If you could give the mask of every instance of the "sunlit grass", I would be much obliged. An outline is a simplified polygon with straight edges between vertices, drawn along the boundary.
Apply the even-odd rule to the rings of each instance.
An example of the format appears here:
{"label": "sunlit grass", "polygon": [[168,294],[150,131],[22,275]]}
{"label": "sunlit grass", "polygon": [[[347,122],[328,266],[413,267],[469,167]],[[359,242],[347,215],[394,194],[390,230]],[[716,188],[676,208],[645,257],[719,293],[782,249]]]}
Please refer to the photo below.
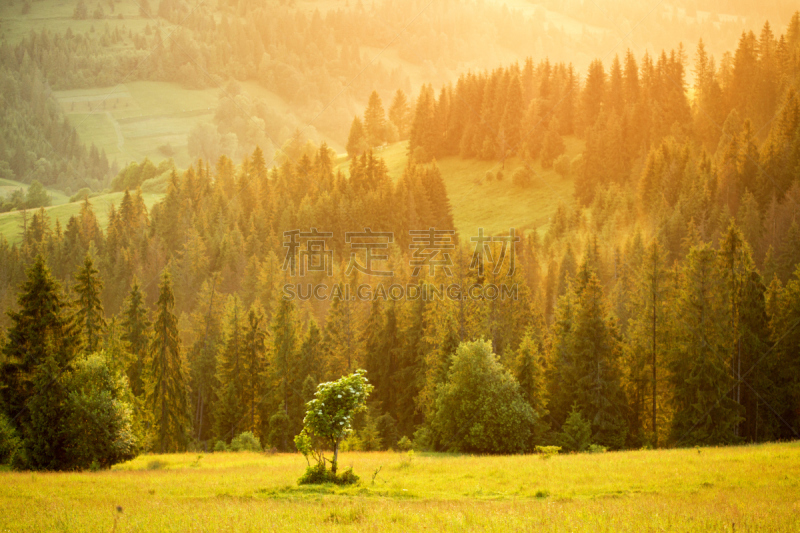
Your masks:
{"label": "sunlit grass", "polygon": [[306,465],[299,454],[184,454],[143,456],[106,472],[73,474],[0,473],[0,529],[31,531],[89,531],[110,530],[117,514],[117,531],[307,531],[361,529],[372,531],[406,531],[412,529],[499,531],[522,530],[551,531],[732,531],[797,531],[800,526],[800,443],[740,447],[647,451],[557,456],[544,460],[537,456],[482,457],[432,454],[376,453],[343,453],[342,467],[352,466],[362,481],[354,487],[298,486],[296,482]]}

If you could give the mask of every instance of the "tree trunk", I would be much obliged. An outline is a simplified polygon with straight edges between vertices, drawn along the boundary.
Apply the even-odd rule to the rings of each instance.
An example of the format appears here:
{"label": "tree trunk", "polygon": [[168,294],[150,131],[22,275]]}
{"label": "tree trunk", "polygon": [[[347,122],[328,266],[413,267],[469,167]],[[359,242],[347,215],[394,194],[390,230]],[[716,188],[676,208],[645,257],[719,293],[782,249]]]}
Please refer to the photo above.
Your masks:
{"label": "tree trunk", "polygon": [[334,454],[332,463],[331,468],[332,473],[335,475],[337,471],[338,457],[339,445],[339,441],[337,440],[334,444],[334,451],[333,449]]}

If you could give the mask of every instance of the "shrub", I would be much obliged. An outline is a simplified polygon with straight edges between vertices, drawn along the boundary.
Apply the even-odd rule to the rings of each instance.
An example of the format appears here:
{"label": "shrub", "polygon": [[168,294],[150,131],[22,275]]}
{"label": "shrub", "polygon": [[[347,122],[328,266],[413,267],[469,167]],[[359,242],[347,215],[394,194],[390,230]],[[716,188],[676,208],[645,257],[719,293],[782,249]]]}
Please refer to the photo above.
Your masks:
{"label": "shrub", "polygon": [[235,437],[232,441],[229,449],[234,452],[246,451],[259,452],[263,450],[259,439],[252,434],[254,433],[247,431],[249,432],[244,432]]}
{"label": "shrub", "polygon": [[217,440],[215,443],[213,450],[215,452],[227,452],[228,448],[225,442],[221,440]]}
{"label": "shrub", "polygon": [[494,180],[495,176],[493,172],[491,171],[487,171],[485,175],[485,177],[486,181],[490,182]]}
{"label": "shrub", "polygon": [[408,451],[413,449],[413,444],[411,440],[407,436],[403,436],[397,443],[397,449],[400,451]]}
{"label": "shrub", "polygon": [[546,458],[557,454],[561,451],[561,446],[535,446],[535,452],[542,455]]}
{"label": "shrub", "polygon": [[587,452],[592,453],[605,453],[608,449],[604,446],[596,444],[591,444],[588,448]]}
{"label": "shrub", "polygon": [[571,168],[570,160],[566,154],[563,154],[557,158],[554,163],[554,169],[563,179],[569,176]]}
{"label": "shrub", "polygon": [[66,403],[65,432],[69,445],[64,464],[60,465],[63,469],[89,469],[94,462],[101,468],[107,468],[116,463],[126,461],[135,457],[139,450],[139,446],[134,429],[132,398],[127,378],[112,366],[104,351],[80,357],[75,363],[73,371],[66,380],[69,393]]}
{"label": "shrub", "polygon": [[502,181],[504,176],[502,170],[498,170],[495,177],[498,182]]}
{"label": "shrub", "polygon": [[398,433],[395,419],[388,413],[386,413],[375,419],[375,426],[379,435],[381,444],[379,444],[377,449],[392,449],[396,447],[398,439]]}
{"label": "shrub", "polygon": [[298,484],[302,485],[307,484],[323,484],[330,483],[340,485],[348,485],[358,483],[359,477],[353,473],[352,467],[337,475],[330,470],[326,469],[324,463],[318,463],[313,465],[309,465],[302,477],[298,480]]}
{"label": "shrub", "polygon": [[533,171],[528,167],[522,167],[517,169],[512,176],[512,185],[523,188],[527,188],[531,186],[533,181]]}
{"label": "shrub", "polygon": [[433,446],[430,429],[428,427],[422,426],[415,431],[412,444],[412,449],[418,452],[422,452],[431,450]]}

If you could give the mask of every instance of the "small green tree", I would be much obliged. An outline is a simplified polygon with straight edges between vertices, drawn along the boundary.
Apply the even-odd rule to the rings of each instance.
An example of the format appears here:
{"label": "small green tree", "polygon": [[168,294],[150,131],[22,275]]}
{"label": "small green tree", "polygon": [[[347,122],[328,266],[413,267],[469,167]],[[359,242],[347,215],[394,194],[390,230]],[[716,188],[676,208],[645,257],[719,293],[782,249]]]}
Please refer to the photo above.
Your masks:
{"label": "small green tree", "polygon": [[591,444],[591,426],[590,422],[584,419],[576,403],[574,403],[572,409],[563,426],[561,434],[559,436],[560,443],[563,448],[570,451],[582,452],[587,450]]}
{"label": "small green tree", "polygon": [[[324,469],[324,461],[331,462],[331,473],[335,476],[337,471],[339,447],[342,441],[352,430],[353,416],[366,408],[366,400],[373,389],[365,376],[366,370],[360,369],[335,381],[319,384],[314,398],[307,403],[307,410],[304,420],[304,430],[294,439],[298,449],[307,459],[310,454],[314,456],[318,463],[318,468]],[[333,459],[328,461],[319,450],[323,444],[333,450]]]}

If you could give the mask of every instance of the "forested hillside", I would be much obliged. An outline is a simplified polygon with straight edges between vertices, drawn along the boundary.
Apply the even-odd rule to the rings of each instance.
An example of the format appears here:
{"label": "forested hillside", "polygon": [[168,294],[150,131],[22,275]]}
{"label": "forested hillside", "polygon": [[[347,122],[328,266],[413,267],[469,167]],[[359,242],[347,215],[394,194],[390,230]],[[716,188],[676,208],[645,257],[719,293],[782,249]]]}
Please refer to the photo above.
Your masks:
{"label": "forested hillside", "polygon": [[[398,91],[387,116],[377,93],[352,125],[349,171],[334,170],[334,155],[324,144],[270,169],[260,148],[237,164],[226,156],[171,173],[165,199],[147,211],[141,193],[129,190],[101,229],[89,201],[65,227],[50,222],[44,210],[33,216],[20,246],[0,242],[2,306],[12,311],[4,321],[2,404],[21,436],[28,466],[79,465],[82,457],[55,458],[33,440],[47,416],[71,382],[38,396],[42,382],[87,371],[89,353],[101,353],[109,372],[127,377],[131,445],[125,448],[163,451],[205,448],[249,430],[276,449],[290,449],[316,385],[364,367],[376,389],[347,446],[366,449],[392,447],[404,436],[418,448],[482,452],[523,452],[548,443],[581,450],[590,442],[610,448],[734,443],[794,438],[800,429],[797,388],[800,377],[800,231],[798,224],[800,141],[800,13],[781,35],[744,33],[730,63],[714,64],[700,42],[692,62],[681,47],[657,55],[592,62],[583,82],[570,65],[545,61],[468,74],[437,92],[426,85],[412,110]],[[576,176],[575,198],[565,200],[544,229],[484,236],[457,232],[445,182],[434,158],[453,155],[497,161],[490,177],[513,191],[531,186],[530,167],[503,179],[503,166],[510,156]],[[370,253],[392,274],[390,284],[433,291],[442,284],[478,289],[468,297],[397,298],[385,290],[386,277],[353,264],[366,258],[347,232],[366,232],[387,239]],[[401,178],[393,181],[374,147],[383,143],[390,123],[399,136],[409,135],[409,160]],[[311,242],[305,252],[324,262],[295,272],[294,233]],[[585,153],[569,161],[562,158],[565,134],[586,139]],[[415,230],[444,231],[423,246]],[[118,188],[139,184],[130,171],[115,181]],[[513,287],[513,298],[499,298],[489,287]],[[341,287],[320,298],[314,286]],[[371,298],[349,298],[363,285]],[[696,74],[692,88],[685,79],[689,68]],[[42,320],[40,302],[50,302]]]}
{"label": "forested hillside", "polygon": [[[656,8],[625,2],[578,10],[573,2],[446,2],[430,7],[418,1],[351,3],[223,1],[209,11],[180,0],[57,4],[46,0],[3,6],[31,30],[7,34],[0,45],[0,178],[33,184],[7,207],[25,209],[19,241],[0,240],[0,460],[25,469],[67,470],[106,467],[140,453],[224,449],[246,431],[276,450],[291,451],[317,387],[363,368],[374,390],[344,447],[365,450],[397,448],[478,453],[519,453],[550,445],[573,451],[745,443],[798,438],[800,424],[800,12],[788,17],[784,1],[755,9],[743,2],[678,2]],[[82,143],[78,133],[97,117],[115,126],[161,120],[165,142],[151,159],[111,162],[102,149]],[[114,114],[135,99],[117,89],[133,81],[168,84],[177,91],[219,90],[213,106],[206,92],[173,113],[150,101],[151,115]],[[514,226],[490,231],[455,223],[454,211],[490,209],[498,194],[524,205],[506,218]],[[77,194],[65,224],[43,207],[49,202],[43,185]],[[34,16],[50,6],[69,26],[54,27]],[[471,161],[481,174],[470,177],[471,196],[462,191]],[[328,135],[347,148],[346,158],[323,142]],[[173,160],[177,144],[192,164],[180,168]],[[112,89],[91,95],[60,93],[100,87]]]}

